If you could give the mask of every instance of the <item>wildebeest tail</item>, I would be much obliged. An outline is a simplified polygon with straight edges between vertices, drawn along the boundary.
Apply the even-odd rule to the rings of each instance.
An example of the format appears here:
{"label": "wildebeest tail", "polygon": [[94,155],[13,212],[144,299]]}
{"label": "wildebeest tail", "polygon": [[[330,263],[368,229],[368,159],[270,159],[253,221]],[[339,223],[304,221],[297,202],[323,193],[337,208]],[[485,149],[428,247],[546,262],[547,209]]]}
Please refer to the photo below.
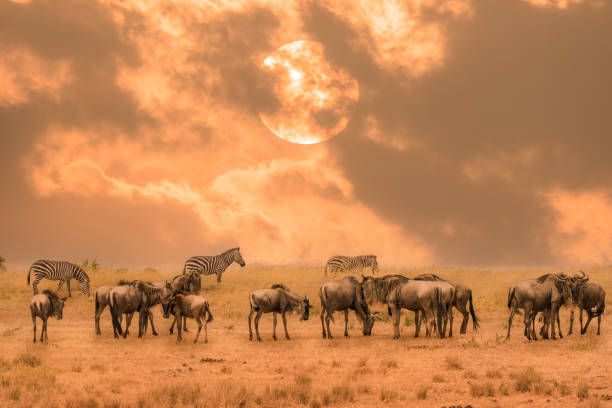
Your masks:
{"label": "wildebeest tail", "polygon": [[115,300],[116,295],[115,293],[111,293],[110,298],[110,309],[113,326],[114,326],[119,335],[123,335],[123,331],[119,322],[117,313],[116,298]]}
{"label": "wildebeest tail", "polygon": [[255,311],[258,312],[260,309],[260,307],[256,305],[253,298],[253,294],[250,294],[249,300],[251,308]]}
{"label": "wildebeest tail", "polygon": [[445,334],[442,329],[443,329],[442,321],[443,317],[443,313],[444,308],[442,296],[442,290],[438,287],[434,288],[435,299],[437,314],[437,319],[436,317],[437,322],[438,334],[440,338],[444,338]]}
{"label": "wildebeest tail", "polygon": [[472,296],[472,292],[470,289],[469,294],[469,311],[472,318],[473,323],[473,327],[475,331],[478,330],[479,326],[479,322],[474,310],[473,305]]}
{"label": "wildebeest tail", "polygon": [[206,322],[210,323],[211,322],[214,320],[213,316],[210,310],[210,307],[208,301],[205,301],[205,311],[208,315],[206,319]]}
{"label": "wildebeest tail", "polygon": [[322,309],[321,313],[323,313],[324,308],[327,313],[327,315],[334,324],[335,322],[333,315],[333,310],[332,312],[330,308],[326,290],[323,286],[320,290],[319,294],[321,301],[321,305]]}
{"label": "wildebeest tail", "polygon": [[97,313],[99,309],[100,305],[100,303],[98,298],[98,294],[96,291],[94,295],[95,299],[95,312]]}
{"label": "wildebeest tail", "polygon": [[510,288],[508,294],[508,300],[507,307],[510,309],[512,305],[512,301],[514,296],[515,288],[514,286]]}

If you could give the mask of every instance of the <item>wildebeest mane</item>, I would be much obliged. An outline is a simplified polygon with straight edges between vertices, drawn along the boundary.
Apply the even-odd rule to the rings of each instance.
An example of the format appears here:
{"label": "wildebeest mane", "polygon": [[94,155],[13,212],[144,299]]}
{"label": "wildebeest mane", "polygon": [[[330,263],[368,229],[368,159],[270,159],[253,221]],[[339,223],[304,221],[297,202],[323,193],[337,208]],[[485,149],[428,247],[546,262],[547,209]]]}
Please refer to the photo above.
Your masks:
{"label": "wildebeest mane", "polygon": [[281,283],[278,283],[274,284],[269,288],[274,289],[281,289],[287,292],[290,292],[290,289],[288,287]]}
{"label": "wildebeest mane", "polygon": [[59,297],[58,296],[54,291],[49,290],[45,290],[41,293],[47,296],[52,303],[54,302],[58,302],[59,301]]}
{"label": "wildebeest mane", "polygon": [[444,281],[444,279],[443,279],[438,276],[434,274],[421,274],[423,275],[419,275],[413,278],[414,280],[427,281]]}
{"label": "wildebeest mane", "polygon": [[553,274],[544,274],[537,278],[536,281],[539,283],[544,283],[549,277],[554,276],[556,276]]}

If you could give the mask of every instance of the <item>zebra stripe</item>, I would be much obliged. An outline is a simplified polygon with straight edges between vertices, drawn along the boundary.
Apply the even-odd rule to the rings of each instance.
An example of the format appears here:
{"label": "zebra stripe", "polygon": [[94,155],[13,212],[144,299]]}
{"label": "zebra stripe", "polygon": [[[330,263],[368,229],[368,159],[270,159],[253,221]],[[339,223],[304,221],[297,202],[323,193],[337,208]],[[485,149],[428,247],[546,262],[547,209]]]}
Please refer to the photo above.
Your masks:
{"label": "zebra stripe", "polygon": [[240,253],[240,248],[234,248],[228,250],[221,254],[214,256],[195,256],[188,259],[185,263],[183,273],[186,274],[196,272],[205,275],[217,274],[217,282],[221,282],[222,273],[234,262],[238,263],[242,268],[246,265]]}
{"label": "zebra stripe", "polygon": [[81,291],[88,296],[90,296],[89,277],[80,267],[71,263],[63,261],[39,260],[34,263],[30,268],[28,274],[27,283],[30,284],[30,277],[33,275],[32,285],[34,294],[38,294],[37,286],[40,281],[44,278],[49,280],[60,281],[57,290],[59,291],[66,281],[69,295],[71,297],[70,284],[70,280],[75,279],[80,283]]}
{"label": "zebra stripe", "polygon": [[360,256],[351,257],[343,256],[335,256],[329,259],[326,264],[325,271],[326,276],[330,272],[334,274],[355,269],[371,268],[374,274],[378,269],[377,259],[375,255],[362,255]]}

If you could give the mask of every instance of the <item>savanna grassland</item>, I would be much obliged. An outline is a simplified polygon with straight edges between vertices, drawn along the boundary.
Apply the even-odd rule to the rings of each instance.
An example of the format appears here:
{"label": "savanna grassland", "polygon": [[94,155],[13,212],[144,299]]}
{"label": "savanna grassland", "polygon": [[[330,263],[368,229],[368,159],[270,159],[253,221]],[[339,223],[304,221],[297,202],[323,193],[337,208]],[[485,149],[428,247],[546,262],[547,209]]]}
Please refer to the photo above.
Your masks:
{"label": "savanna grassland", "polygon": [[[319,312],[318,288],[326,280],[321,267],[247,265],[242,269],[234,265],[224,275],[221,285],[211,276],[203,277],[203,295],[209,299],[214,320],[209,326],[209,343],[192,344],[195,324],[192,320],[181,344],[167,332],[171,321],[162,319],[160,306],[153,310],[160,335],[114,340],[108,310],[102,315],[102,336],[94,335],[94,301],[81,293],[73,282],[73,297],[66,302],[63,320],[49,319],[49,343],[32,345],[32,326],[29,308],[32,288],[26,285],[26,270],[11,270],[2,274],[0,293],[0,406],[67,407],[188,407],[380,406],[443,407],[455,406],[490,407],[595,407],[612,405],[612,329],[611,310],[612,268],[592,268],[584,270],[610,293],[601,336],[596,336],[596,319],[585,336],[574,334],[561,340],[528,342],[523,335],[522,316],[516,316],[510,341],[505,340],[507,321],[507,289],[513,282],[560,270],[508,269],[494,271],[450,268],[384,269],[380,273],[401,273],[411,276],[422,273],[434,273],[472,286],[476,312],[481,321],[481,329],[474,334],[471,321],[466,335],[458,335],[461,319],[455,311],[455,335],[451,339],[414,338],[413,313],[402,313],[402,339],[393,341],[391,321],[376,322],[372,337],[363,337],[359,323],[351,311],[351,339],[343,338],[343,313],[336,313],[336,322],[332,327],[335,340],[322,339]],[[271,340],[271,314],[263,317],[260,326],[263,343],[248,341],[248,292],[282,281],[295,293],[308,295],[314,307],[309,321],[303,322],[290,315],[288,325],[292,341],[285,340],[279,318],[278,341]],[[92,292],[97,286],[116,283],[120,278],[154,280],[172,277],[153,270],[102,270],[90,273]],[[562,308],[562,329],[567,333],[569,312]],[[56,288],[57,282],[42,281],[39,289]],[[131,333],[137,333],[137,320],[133,320]],[[385,311],[379,304],[372,309]]]}

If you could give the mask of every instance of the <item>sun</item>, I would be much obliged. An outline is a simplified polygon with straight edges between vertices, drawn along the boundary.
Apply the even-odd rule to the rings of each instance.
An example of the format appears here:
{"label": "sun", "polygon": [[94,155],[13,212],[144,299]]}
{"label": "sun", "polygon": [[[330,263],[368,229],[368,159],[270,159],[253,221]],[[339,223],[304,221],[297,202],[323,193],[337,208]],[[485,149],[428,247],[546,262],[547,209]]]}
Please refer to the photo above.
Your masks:
{"label": "sun", "polygon": [[330,63],[325,57],[323,45],[319,42],[301,40],[284,45],[263,60],[260,69],[263,78],[260,86],[276,100],[273,108],[260,110],[259,115],[264,124],[278,137],[293,143],[312,144],[328,140],[344,130],[349,122],[352,109],[359,99],[359,83],[346,71]]}

